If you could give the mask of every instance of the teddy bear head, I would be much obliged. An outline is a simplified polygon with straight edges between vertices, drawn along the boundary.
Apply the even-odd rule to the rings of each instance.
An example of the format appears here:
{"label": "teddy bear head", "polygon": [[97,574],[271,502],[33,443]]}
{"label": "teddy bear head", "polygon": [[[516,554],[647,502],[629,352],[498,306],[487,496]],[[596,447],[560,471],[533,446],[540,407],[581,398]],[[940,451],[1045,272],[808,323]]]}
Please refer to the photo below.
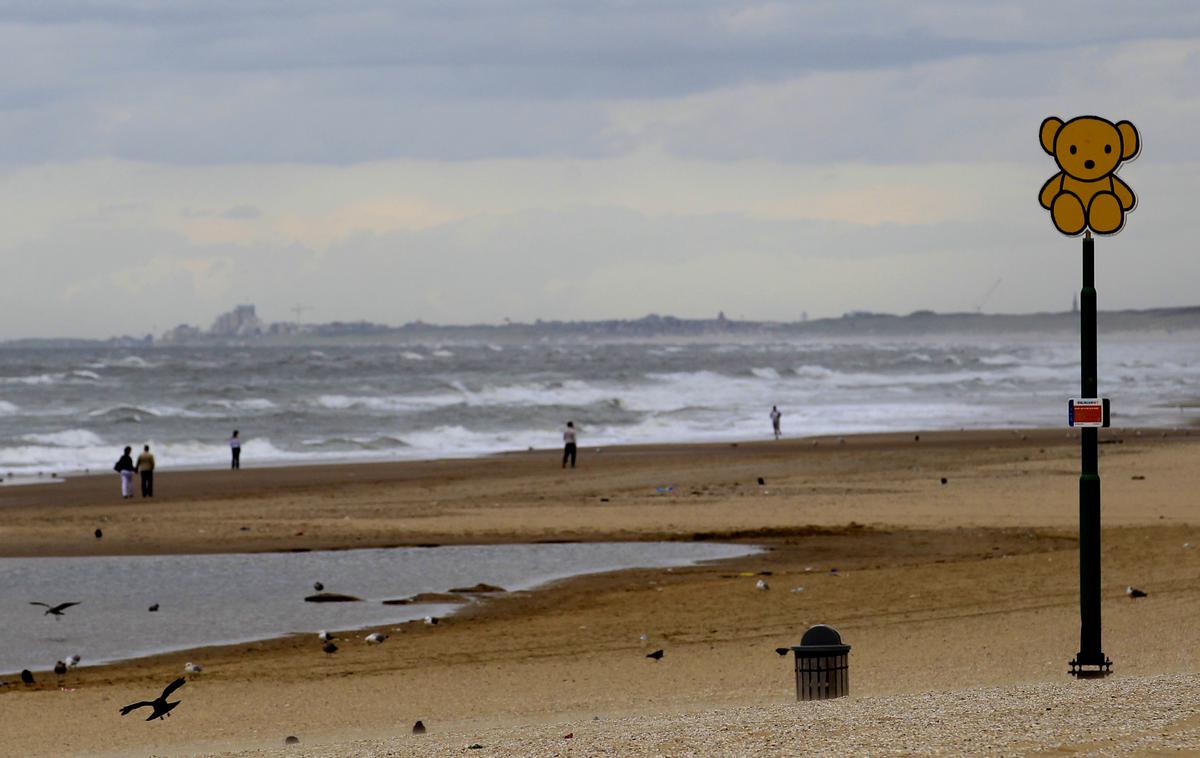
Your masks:
{"label": "teddy bear head", "polygon": [[1071,177],[1084,181],[1092,181],[1103,178],[1114,172],[1121,162],[1135,158],[1140,148],[1140,140],[1137,130],[1130,121],[1121,121],[1116,123],[1094,116],[1081,116],[1065,122],[1055,117],[1046,118],[1042,123],[1040,131],[1041,143],[1045,151],[1054,157],[1061,170]]}

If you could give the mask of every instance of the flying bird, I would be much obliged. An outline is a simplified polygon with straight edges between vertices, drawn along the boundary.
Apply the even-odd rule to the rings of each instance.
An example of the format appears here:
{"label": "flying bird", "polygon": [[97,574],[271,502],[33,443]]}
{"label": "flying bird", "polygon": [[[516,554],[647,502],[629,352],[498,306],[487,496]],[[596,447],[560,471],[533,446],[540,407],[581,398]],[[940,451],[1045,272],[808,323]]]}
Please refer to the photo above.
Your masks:
{"label": "flying bird", "polygon": [[389,636],[383,633],[376,632],[368,635],[365,637],[365,641],[369,644],[382,644]]}
{"label": "flying bird", "polygon": [[780,656],[786,656],[790,651],[790,649],[786,647],[779,647],[775,648],[775,652]]}
{"label": "flying bird", "polygon": [[644,656],[657,661],[662,659],[664,655],[664,650],[660,649]]}
{"label": "flying bird", "polygon": [[148,612],[157,612],[159,609],[159,603],[155,603],[148,607]]}
{"label": "flying bird", "polygon": [[31,672],[27,669],[23,669],[20,674],[21,681],[27,686],[30,686],[34,684],[35,680]]}
{"label": "flying bird", "polygon": [[167,698],[178,689],[186,684],[186,680],[181,677],[168,684],[158,698],[150,701],[141,701],[123,707],[119,710],[122,716],[143,707],[152,707],[152,713],[147,717],[146,721],[163,718],[169,715],[171,710],[178,706],[181,701],[168,702]]}
{"label": "flying bird", "polygon": [[62,603],[55,606],[51,606],[47,603],[36,601],[31,601],[29,605],[41,606],[47,608],[43,615],[52,615],[59,618],[67,608],[81,604],[80,602],[72,602]]}
{"label": "flying bird", "polygon": [[1127,586],[1126,593],[1129,597],[1134,599],[1139,598],[1147,597],[1147,593],[1139,589],[1135,588],[1131,586]]}
{"label": "flying bird", "polygon": [[332,642],[326,642],[322,648],[323,652],[328,654],[332,654],[336,652],[339,648]]}

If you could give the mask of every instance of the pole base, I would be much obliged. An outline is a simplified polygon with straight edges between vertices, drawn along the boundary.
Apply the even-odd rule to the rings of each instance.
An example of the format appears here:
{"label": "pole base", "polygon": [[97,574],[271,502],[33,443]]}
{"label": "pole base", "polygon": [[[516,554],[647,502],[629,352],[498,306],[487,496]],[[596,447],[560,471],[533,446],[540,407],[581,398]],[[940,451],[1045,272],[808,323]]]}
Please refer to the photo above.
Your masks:
{"label": "pole base", "polygon": [[1101,652],[1098,657],[1092,656],[1085,656],[1078,653],[1075,659],[1069,662],[1070,669],[1069,673],[1077,678],[1102,678],[1111,674],[1112,661]]}

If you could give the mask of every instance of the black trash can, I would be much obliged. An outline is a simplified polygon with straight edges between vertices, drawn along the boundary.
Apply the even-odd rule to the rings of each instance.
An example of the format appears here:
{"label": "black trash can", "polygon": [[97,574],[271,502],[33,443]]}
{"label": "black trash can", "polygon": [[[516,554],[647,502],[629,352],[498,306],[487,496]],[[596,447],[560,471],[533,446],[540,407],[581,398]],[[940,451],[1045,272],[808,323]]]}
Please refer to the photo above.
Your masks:
{"label": "black trash can", "polygon": [[802,701],[831,699],[848,696],[848,653],[851,646],[843,644],[839,633],[832,627],[825,625],[816,625],[809,628],[804,634],[800,645],[791,647],[795,654],[797,698]]}

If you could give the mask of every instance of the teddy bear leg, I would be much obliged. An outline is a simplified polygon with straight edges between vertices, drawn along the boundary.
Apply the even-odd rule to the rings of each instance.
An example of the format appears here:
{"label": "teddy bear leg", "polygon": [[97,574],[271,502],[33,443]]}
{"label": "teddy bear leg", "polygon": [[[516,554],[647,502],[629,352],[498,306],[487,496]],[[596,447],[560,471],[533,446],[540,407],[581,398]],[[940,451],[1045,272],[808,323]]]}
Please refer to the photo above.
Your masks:
{"label": "teddy bear leg", "polygon": [[1078,196],[1068,192],[1063,192],[1056,196],[1052,202],[1051,211],[1053,221],[1056,228],[1061,232],[1068,235],[1076,235],[1083,231],[1086,224],[1086,216],[1084,207]]}
{"label": "teddy bear leg", "polygon": [[1091,201],[1088,208],[1087,221],[1089,227],[1098,234],[1110,234],[1119,230],[1123,223],[1123,211],[1116,195],[1110,192],[1102,192],[1096,194]]}

